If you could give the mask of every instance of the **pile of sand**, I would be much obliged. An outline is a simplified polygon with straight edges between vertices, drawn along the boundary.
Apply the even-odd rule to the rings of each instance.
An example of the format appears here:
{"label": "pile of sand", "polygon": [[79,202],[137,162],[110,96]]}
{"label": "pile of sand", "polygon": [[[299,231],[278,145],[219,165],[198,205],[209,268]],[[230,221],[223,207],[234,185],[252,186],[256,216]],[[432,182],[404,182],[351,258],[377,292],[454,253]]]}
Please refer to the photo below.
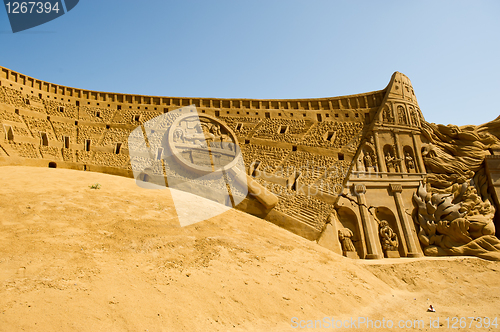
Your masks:
{"label": "pile of sand", "polygon": [[[291,320],[322,320],[325,316],[340,319],[367,317],[373,320],[423,320],[425,325],[421,330],[431,330],[428,320],[440,317],[441,331],[447,331],[445,317],[461,317],[497,317],[500,325],[500,262],[490,262],[475,258],[390,259],[371,261],[347,259],[265,221],[235,210],[187,227],[179,227],[169,190],[150,190],[139,188],[132,179],[81,171],[19,167],[0,167],[0,331],[297,331]],[[435,314],[426,311],[431,303],[436,309]],[[89,189],[93,183],[100,183],[100,189]]]}

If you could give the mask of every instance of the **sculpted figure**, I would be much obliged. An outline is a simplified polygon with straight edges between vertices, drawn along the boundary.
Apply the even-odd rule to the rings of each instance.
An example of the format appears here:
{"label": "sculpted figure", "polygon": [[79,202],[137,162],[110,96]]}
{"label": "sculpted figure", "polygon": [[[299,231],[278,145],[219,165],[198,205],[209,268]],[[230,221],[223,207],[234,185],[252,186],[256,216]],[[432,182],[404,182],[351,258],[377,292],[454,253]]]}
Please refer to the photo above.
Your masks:
{"label": "sculpted figure", "polygon": [[406,167],[408,170],[416,168],[415,167],[415,165],[413,159],[409,153],[407,152],[406,151],[405,157],[405,161]]}
{"label": "sculpted figure", "polygon": [[388,169],[391,168],[395,168],[394,162],[394,158],[391,154],[390,152],[387,152],[385,156],[386,165]]}
{"label": "sculpted figure", "polygon": [[176,142],[183,141],[184,143],[183,131],[180,129],[176,129],[174,133],[174,141]]}
{"label": "sculpted figure", "polygon": [[213,133],[216,137],[220,137],[221,135],[220,126],[217,124],[213,125],[212,125],[211,129],[211,133]]}
{"label": "sculpted figure", "polygon": [[396,251],[398,250],[399,242],[396,234],[389,225],[389,224],[386,220],[382,220],[379,225],[379,234],[381,242],[382,247],[384,251]]}
{"label": "sculpted figure", "polygon": [[351,230],[347,228],[341,228],[343,229],[339,229],[338,233],[340,242],[342,246],[342,250],[347,252],[350,251],[356,251],[355,247],[352,241],[353,234]]}
{"label": "sculpted figure", "polygon": [[403,106],[398,106],[397,108],[398,118],[398,122],[401,124],[408,124],[407,116],[406,114]]}
{"label": "sculpted figure", "polygon": [[359,158],[356,161],[356,166],[358,171],[364,171],[366,170],[364,160],[364,156],[360,154]]}
{"label": "sculpted figure", "polygon": [[414,126],[419,126],[419,120],[417,112],[414,108],[410,108],[410,115]]}
{"label": "sculpted figure", "polygon": [[366,153],[364,158],[365,160],[365,166],[366,168],[374,166],[373,165],[372,158],[370,154],[368,153]]}

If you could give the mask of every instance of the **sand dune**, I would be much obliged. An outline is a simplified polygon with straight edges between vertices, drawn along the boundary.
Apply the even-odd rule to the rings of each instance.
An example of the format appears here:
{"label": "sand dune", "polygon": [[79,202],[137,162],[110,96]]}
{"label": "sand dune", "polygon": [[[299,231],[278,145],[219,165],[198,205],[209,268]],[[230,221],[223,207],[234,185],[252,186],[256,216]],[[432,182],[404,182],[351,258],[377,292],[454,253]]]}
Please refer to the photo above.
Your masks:
{"label": "sand dune", "polygon": [[[429,319],[440,319],[440,331],[457,331],[446,326],[445,317],[466,317],[497,317],[500,325],[500,262],[491,262],[475,258],[391,259],[368,261],[347,259],[265,221],[235,210],[187,227],[179,227],[169,190],[150,190],[139,188],[132,179],[81,171],[19,167],[0,167],[0,331],[297,331],[290,319],[311,320],[333,317],[340,319],[367,317],[373,320],[423,320],[425,327],[407,330],[437,330],[429,327]],[[435,314],[426,311],[431,303],[436,309]],[[89,189],[93,183],[100,183],[100,189]]]}

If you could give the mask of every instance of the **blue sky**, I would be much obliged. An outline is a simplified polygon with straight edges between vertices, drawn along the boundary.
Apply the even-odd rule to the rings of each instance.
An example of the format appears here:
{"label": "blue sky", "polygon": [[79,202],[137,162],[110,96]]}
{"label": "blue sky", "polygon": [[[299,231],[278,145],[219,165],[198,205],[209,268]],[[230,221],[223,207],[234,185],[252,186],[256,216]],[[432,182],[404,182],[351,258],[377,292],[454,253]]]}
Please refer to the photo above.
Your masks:
{"label": "blue sky", "polygon": [[4,8],[0,8],[0,65],[42,80],[74,87],[102,91],[166,96],[240,98],[305,98],[328,97],[360,93],[384,89],[394,71],[400,71],[411,79],[422,111],[429,122],[478,125],[492,120],[500,114],[497,99],[500,92],[500,1],[366,1],[274,0],[182,1],[80,0],[79,4],[71,11],[57,19],[29,30],[13,34]]}

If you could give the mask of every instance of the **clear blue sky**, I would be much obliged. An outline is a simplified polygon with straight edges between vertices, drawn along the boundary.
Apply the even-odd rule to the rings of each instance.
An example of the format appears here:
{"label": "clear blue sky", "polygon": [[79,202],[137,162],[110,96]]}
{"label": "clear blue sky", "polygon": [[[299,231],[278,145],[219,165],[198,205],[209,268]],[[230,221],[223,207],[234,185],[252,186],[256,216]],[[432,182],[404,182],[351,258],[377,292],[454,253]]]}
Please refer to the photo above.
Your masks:
{"label": "clear blue sky", "polygon": [[500,1],[393,1],[273,0],[181,1],[82,0],[74,9],[56,20],[23,32],[12,34],[4,6],[0,8],[0,65],[42,80],[73,87],[103,91],[180,97],[267,98],[306,98],[339,96],[384,89],[394,71],[400,71],[411,79],[421,108],[427,121],[446,124],[481,124],[492,120],[500,114]]}

